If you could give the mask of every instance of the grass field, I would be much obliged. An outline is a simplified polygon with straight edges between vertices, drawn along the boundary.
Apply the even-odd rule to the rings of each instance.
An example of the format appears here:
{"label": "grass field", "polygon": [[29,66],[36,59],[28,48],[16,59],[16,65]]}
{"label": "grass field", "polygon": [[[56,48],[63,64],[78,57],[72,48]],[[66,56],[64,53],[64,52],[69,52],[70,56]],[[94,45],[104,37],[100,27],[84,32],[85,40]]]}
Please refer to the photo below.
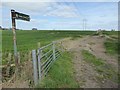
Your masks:
{"label": "grass field", "polygon": [[[42,30],[36,31],[31,31],[33,30],[29,31],[31,30],[27,31],[29,30],[23,31],[21,30],[16,32],[17,36],[17,43],[18,51],[23,51],[35,49],[37,48],[37,43],[40,42],[42,47],[44,45],[45,45],[52,42],[54,40],[62,39],[63,38],[68,37],[72,37],[74,38],[80,35],[91,35],[96,32],[92,31],[45,31],[47,30],[43,31]],[[13,41],[12,37],[13,37],[11,29],[10,31],[2,31],[2,50],[3,52],[8,51],[6,52],[10,51],[9,52],[13,51]]]}
{"label": "grass field", "polygon": [[[25,61],[26,59],[27,61],[27,57],[26,56],[29,52],[30,51],[34,49],[37,49],[38,47],[38,42],[40,42],[41,46],[43,46],[48,44],[55,40],[57,40],[68,37],[72,37],[72,39],[76,39],[76,38],[81,36],[82,35],[92,35],[96,32],[92,31],[56,31],[40,30],[34,30],[36,31],[30,30],[21,30],[17,31],[16,29],[17,43],[17,48],[19,53],[20,51],[21,58],[21,62]],[[10,52],[11,52],[13,56],[13,35],[12,30],[5,30],[3,31],[2,29],[1,33],[2,31],[2,53],[3,51],[2,58],[2,64],[4,64],[2,65],[7,64],[8,59],[7,59],[9,51]],[[11,59],[12,63],[14,63],[14,58]]]}
{"label": "grass field", "polygon": [[[20,31],[16,31],[17,37],[17,43],[18,51],[23,51],[35,49],[37,48],[37,43],[40,42],[42,47],[44,45],[45,45],[52,42],[54,40],[62,39],[63,38],[67,37],[71,37],[75,38],[80,36],[81,35],[92,35],[96,32],[94,31],[51,31],[43,30],[45,31],[41,30],[34,31],[30,30],[32,31],[28,30],[18,30]],[[10,51],[9,52],[13,51],[13,41],[12,37],[13,39],[12,31],[10,30],[6,30],[8,31],[2,31],[2,51],[4,52],[8,51],[6,52]],[[116,35],[119,33],[114,31],[112,32],[106,31],[102,33],[105,33],[103,34],[112,35]]]}
{"label": "grass field", "polygon": [[[48,44],[55,40],[57,40],[68,37],[72,37],[72,39],[76,39],[76,38],[81,36],[82,35],[92,35],[96,32],[92,31],[56,31],[38,30],[32,31],[34,30],[21,30],[17,31],[16,29],[17,43],[17,48],[19,53],[20,51],[22,61],[25,61],[27,58],[25,54],[30,53],[28,52],[34,49],[37,49],[38,47],[38,42],[40,42],[41,46],[47,45]],[[2,52],[3,52],[2,56],[3,60],[2,59],[2,64],[7,64],[7,60],[6,56],[7,57],[9,52],[11,52],[13,55],[13,35],[12,30],[5,30],[3,31],[2,29]],[[14,58],[11,60],[13,64],[14,61]]]}
{"label": "grass field", "polygon": [[[72,37],[72,40],[77,39],[75,38],[81,37],[87,35],[92,35],[96,32],[94,31],[58,31],[38,30],[32,31],[34,30],[18,30],[20,31],[16,31],[17,37],[17,45],[18,51],[22,53],[22,55],[25,51],[25,53],[32,50],[33,49],[39,48],[38,47],[38,42],[40,42],[41,46],[43,46],[48,44],[55,40],[57,40],[68,37]],[[2,46],[3,58],[7,56],[4,55],[5,52],[9,53],[7,52],[12,52],[13,54],[13,37],[12,30],[3,30],[5,31],[1,30],[3,31],[0,30],[1,33],[2,31]],[[119,49],[116,46],[118,42],[115,42],[117,43],[107,41],[105,44],[106,50],[107,48],[108,53],[115,52],[116,52],[115,50]],[[118,32],[116,31],[104,31],[103,33],[111,36],[112,35],[113,35],[117,36],[118,34]],[[4,64],[6,62],[3,62],[3,63]],[[7,60],[3,60],[5,61]]]}

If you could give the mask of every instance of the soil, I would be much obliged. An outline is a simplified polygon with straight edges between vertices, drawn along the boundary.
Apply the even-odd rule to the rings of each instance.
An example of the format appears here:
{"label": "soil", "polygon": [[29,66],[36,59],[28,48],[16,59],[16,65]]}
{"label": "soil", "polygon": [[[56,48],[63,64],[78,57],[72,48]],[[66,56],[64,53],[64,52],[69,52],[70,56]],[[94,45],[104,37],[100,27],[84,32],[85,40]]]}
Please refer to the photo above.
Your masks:
{"label": "soil", "polygon": [[81,54],[81,50],[87,50],[98,58],[100,58],[104,60],[105,60],[105,62],[111,65],[114,69],[114,70],[118,71],[118,66],[117,57],[113,56],[110,55],[106,53],[106,51],[104,47],[104,43],[106,39],[106,37],[94,36],[84,36],[86,37],[75,39],[76,40],[67,39],[63,39],[65,40],[61,41],[61,45],[68,51],[72,52],[74,55],[73,61],[74,61],[75,76],[76,80],[79,84],[80,87],[85,88],[113,88],[117,87],[117,83],[115,83],[109,80],[103,80],[102,83],[100,82],[99,81],[96,77],[99,76],[99,75],[91,65],[83,60],[83,58]]}

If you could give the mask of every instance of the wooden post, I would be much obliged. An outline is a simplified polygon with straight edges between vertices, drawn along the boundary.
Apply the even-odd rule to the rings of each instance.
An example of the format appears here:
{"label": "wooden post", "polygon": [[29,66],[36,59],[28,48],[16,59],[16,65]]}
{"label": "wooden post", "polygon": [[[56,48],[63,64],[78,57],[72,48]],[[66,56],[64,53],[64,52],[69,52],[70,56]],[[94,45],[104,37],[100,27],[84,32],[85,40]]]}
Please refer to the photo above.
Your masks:
{"label": "wooden post", "polygon": [[56,59],[55,54],[55,42],[53,40],[52,44],[53,43],[52,47],[53,51],[53,60],[55,60]]}
{"label": "wooden post", "polygon": [[13,37],[14,48],[14,52],[15,64],[16,68],[15,72],[17,75],[18,71],[18,57],[17,50],[16,37],[16,31],[15,33],[16,28],[15,17],[15,10],[11,10],[11,15],[12,21],[12,25]]}
{"label": "wooden post", "polygon": [[[38,50],[41,46],[40,42],[39,41],[38,44]],[[42,50],[41,48],[40,52],[41,50],[40,54],[41,53],[42,56]]]}
{"label": "wooden post", "polygon": [[38,77],[37,64],[36,51],[37,50],[32,50],[32,54],[33,62],[33,68],[34,80],[34,84],[37,85],[38,83]]}
{"label": "wooden post", "polygon": [[38,65],[39,77],[39,82],[41,79],[41,49],[38,49],[37,53],[38,51]]}

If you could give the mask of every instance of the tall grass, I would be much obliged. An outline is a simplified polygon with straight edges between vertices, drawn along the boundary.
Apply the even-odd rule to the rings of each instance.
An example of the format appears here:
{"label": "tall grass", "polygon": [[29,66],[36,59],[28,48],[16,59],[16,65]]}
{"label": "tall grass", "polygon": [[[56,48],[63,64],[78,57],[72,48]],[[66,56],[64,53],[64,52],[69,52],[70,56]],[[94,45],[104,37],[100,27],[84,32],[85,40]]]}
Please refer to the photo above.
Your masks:
{"label": "tall grass", "polygon": [[73,71],[74,72],[72,60],[71,61],[72,55],[70,53],[66,52],[64,52],[60,58],[56,61],[55,62],[50,70],[48,74],[37,86],[37,88],[72,88],[79,87],[76,81],[75,80],[74,75]]}

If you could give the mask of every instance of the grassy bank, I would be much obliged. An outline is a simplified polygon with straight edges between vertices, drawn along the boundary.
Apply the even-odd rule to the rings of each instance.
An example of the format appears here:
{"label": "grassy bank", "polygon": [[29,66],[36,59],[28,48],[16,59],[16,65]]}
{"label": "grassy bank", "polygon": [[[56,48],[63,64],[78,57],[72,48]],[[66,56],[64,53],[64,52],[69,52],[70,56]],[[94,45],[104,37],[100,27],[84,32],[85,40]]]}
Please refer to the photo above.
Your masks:
{"label": "grassy bank", "polygon": [[105,43],[104,44],[107,54],[108,53],[113,55],[118,54],[118,51],[120,51],[119,49],[120,47],[120,42],[118,42],[118,39],[114,40],[107,39]]}
{"label": "grassy bank", "polygon": [[85,50],[83,50],[82,53],[83,56],[85,61],[89,63],[90,65],[94,66],[94,68],[99,74],[100,75],[96,78],[100,79],[98,80],[102,82],[104,79],[108,79],[113,81],[114,82],[118,82],[118,75],[116,71],[116,69],[115,71],[113,67],[112,69],[112,66],[108,64],[103,60],[99,58],[96,57],[89,52]]}
{"label": "grassy bank", "polygon": [[113,40],[111,39],[107,39],[104,44],[107,54],[108,53],[112,55],[118,54],[118,51],[120,51],[119,49],[120,47],[119,37],[118,36],[120,33],[119,31],[115,31],[107,32],[109,31],[104,31],[103,33],[110,36],[112,38],[113,38]]}
{"label": "grassy bank", "polygon": [[64,53],[63,53],[61,57],[56,61],[55,62],[51,68],[48,74],[42,81],[38,86],[37,84],[37,87],[44,88],[73,88],[78,87],[78,85],[76,81],[75,80],[74,75],[73,71],[74,72],[72,60],[70,59],[72,59],[72,55],[70,53],[66,52]]}

